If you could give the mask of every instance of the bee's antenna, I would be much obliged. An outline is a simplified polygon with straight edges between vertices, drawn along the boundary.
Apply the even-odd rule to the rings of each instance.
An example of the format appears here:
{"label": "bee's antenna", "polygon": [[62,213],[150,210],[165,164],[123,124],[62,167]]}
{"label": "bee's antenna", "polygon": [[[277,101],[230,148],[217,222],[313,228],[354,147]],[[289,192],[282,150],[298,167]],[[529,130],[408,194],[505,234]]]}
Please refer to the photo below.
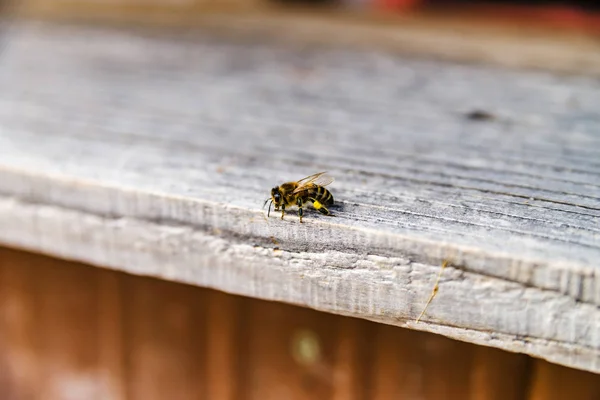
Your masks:
{"label": "bee's antenna", "polygon": [[271,201],[271,198],[267,198],[264,203],[262,208],[264,209],[265,206],[270,199]]}
{"label": "bee's antenna", "polygon": [[269,203],[268,216],[267,214],[268,218],[270,215],[270,211],[272,204],[272,199],[271,202]]}

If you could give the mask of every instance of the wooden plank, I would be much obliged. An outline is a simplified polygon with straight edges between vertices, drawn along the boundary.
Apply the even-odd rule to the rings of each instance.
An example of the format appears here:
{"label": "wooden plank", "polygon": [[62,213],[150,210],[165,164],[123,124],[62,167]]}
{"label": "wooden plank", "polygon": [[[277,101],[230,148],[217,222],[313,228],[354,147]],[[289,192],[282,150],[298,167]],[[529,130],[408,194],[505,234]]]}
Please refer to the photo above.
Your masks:
{"label": "wooden plank", "polygon": [[[600,125],[595,104],[600,104],[598,80],[476,67],[405,58],[381,52],[281,46],[248,40],[244,43],[208,36],[152,35],[134,32],[63,26],[17,24],[12,28],[11,41],[0,62],[0,180],[0,242],[133,273],[152,276],[437,333],[465,341],[533,355],[570,366],[600,373],[600,276],[597,263],[600,252],[600,152]],[[331,188],[337,201],[330,219],[309,210],[302,225],[292,211],[284,221],[260,208],[273,185],[326,169],[337,179]],[[413,323],[426,302],[443,259],[451,261],[441,280],[439,292],[420,324]],[[496,116],[483,121],[468,112],[481,108]]]}
{"label": "wooden plank", "polygon": [[[400,397],[405,398],[427,398],[423,382],[428,371],[425,371],[423,363],[423,354],[418,344],[422,338],[418,334],[404,330],[400,331],[389,326],[382,325],[376,328],[373,350],[373,370],[377,371],[371,378],[373,382],[371,397],[377,400],[386,400]],[[441,376],[436,379],[443,379]]]}
{"label": "wooden plank", "polygon": [[97,270],[98,298],[98,373],[105,384],[110,390],[110,400],[127,400],[127,389],[125,361],[128,350],[125,346],[124,333],[124,323],[130,316],[124,315],[124,311],[127,300],[123,276],[117,272],[104,270]]}
{"label": "wooden plank", "polygon": [[35,287],[35,280],[33,276],[35,258],[17,257],[19,253],[0,247],[0,364],[4,369],[2,389],[1,395],[8,400],[36,400],[42,398],[37,390],[40,379],[40,369],[37,361],[39,354],[37,347],[38,330],[36,325],[38,313],[36,299],[33,295]]}
{"label": "wooden plank", "polygon": [[205,381],[199,378],[204,375],[205,349],[205,331],[206,323],[202,308],[202,294],[190,288],[156,280],[139,281],[133,277],[128,277],[125,284],[131,299],[124,309],[128,319],[124,326],[128,342],[125,346],[130,356],[126,359],[128,388],[127,398],[140,399],[160,399],[169,398],[181,400],[195,400],[203,398]]}
{"label": "wooden plank", "polygon": [[387,326],[379,326],[376,338],[374,370],[379,371],[375,377],[374,398],[378,399],[413,398],[436,399],[468,398],[470,390],[469,372],[471,368],[471,361],[474,348],[463,343],[436,336],[426,335],[415,332],[400,330]]}
{"label": "wooden plank", "polygon": [[597,374],[587,373],[579,373],[582,371],[575,371],[570,369],[540,361],[536,365],[535,372],[532,384],[529,400],[557,400],[567,398],[575,398],[583,400],[591,400],[600,398],[600,379]]}
{"label": "wooden plank", "polygon": [[246,339],[247,327],[243,324],[247,317],[242,313],[243,307],[243,302],[240,298],[220,292],[211,292],[206,296],[207,310],[207,322],[205,328],[207,332],[206,357],[206,381],[207,391],[206,398],[228,400],[244,398],[244,370],[250,367],[246,362]]}
{"label": "wooden plank", "polygon": [[333,391],[331,396],[331,400],[365,400],[369,398],[368,391],[370,384],[369,374],[373,372],[370,368],[369,360],[371,355],[373,326],[358,318],[337,318],[337,326],[333,372]]}
{"label": "wooden plank", "polygon": [[471,386],[470,400],[500,400],[505,399],[526,400],[530,381],[531,359],[525,356],[513,354],[486,347],[479,347],[474,350],[474,357],[471,372]]}
{"label": "wooden plank", "polygon": [[437,336],[404,330],[400,330],[389,326],[379,325],[372,343],[373,363],[370,368],[373,373],[370,395],[366,397],[381,400],[402,398],[491,400],[496,399],[526,399],[529,381],[529,357],[483,347],[476,347]]}
{"label": "wooden plank", "polygon": [[328,315],[314,312],[307,309],[284,307],[277,303],[257,302],[252,304],[248,324],[249,341],[248,346],[250,368],[246,370],[248,386],[244,395],[247,399],[282,399],[298,400],[319,398],[330,399],[333,389],[334,345],[335,335],[330,331],[331,321]]}
{"label": "wooden plank", "polygon": [[98,332],[96,271],[91,269],[80,271],[74,264],[52,259],[38,259],[33,270],[36,277],[35,293],[39,315],[35,322],[37,332],[37,350],[40,354],[37,364],[40,370],[40,380],[38,384],[39,396],[51,400],[75,400],[81,398],[96,400],[111,396],[110,390],[100,379],[96,371],[98,359]]}
{"label": "wooden plank", "polygon": [[[469,373],[472,369],[473,354],[475,349],[464,343],[438,337],[426,337],[420,350],[424,353],[424,359],[423,363],[427,372],[423,377],[423,389],[428,399],[438,399],[467,398],[469,394],[470,380],[470,375]],[[452,368],[447,367],[452,364]]]}

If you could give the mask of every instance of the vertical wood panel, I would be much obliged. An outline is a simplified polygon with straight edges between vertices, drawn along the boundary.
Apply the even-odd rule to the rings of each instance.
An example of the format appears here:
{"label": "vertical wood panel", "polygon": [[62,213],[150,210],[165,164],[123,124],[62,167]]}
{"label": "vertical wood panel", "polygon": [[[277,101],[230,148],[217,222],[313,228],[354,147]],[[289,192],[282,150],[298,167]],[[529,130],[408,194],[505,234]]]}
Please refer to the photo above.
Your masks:
{"label": "vertical wood panel", "polygon": [[537,360],[535,363],[535,370],[531,390],[530,400],[561,400],[566,399],[589,400],[596,400],[600,399],[600,375],[590,373],[576,370],[560,366],[543,361]]}
{"label": "vertical wood panel", "polygon": [[371,336],[373,324],[354,318],[345,318],[336,318],[338,329],[335,347],[335,359],[333,379],[333,387],[332,400],[367,400],[367,388],[369,384],[369,355],[371,347]]}
{"label": "vertical wood panel", "polygon": [[206,380],[207,388],[206,399],[212,399],[231,400],[243,398],[243,392],[240,387],[241,380],[239,364],[243,364],[244,357],[240,348],[241,340],[246,332],[242,331],[241,303],[239,298],[220,292],[207,293],[208,321],[207,327]]}
{"label": "vertical wood panel", "polygon": [[2,396],[8,400],[33,400],[39,398],[35,393],[38,386],[38,354],[36,350],[37,316],[34,298],[34,277],[32,263],[36,258],[20,256],[20,253],[6,249],[0,248],[0,338],[2,342],[0,358],[4,367],[4,373],[8,374],[2,380],[3,386]]}
{"label": "vertical wood panel", "polygon": [[123,324],[123,308],[126,300],[124,296],[122,275],[112,271],[99,271],[98,276],[99,315],[98,372],[105,388],[104,395],[107,400],[125,400],[127,397],[125,380],[126,376],[124,365],[125,352]]}
{"label": "vertical wood panel", "polygon": [[524,355],[506,352],[496,349],[484,347],[475,347],[474,354],[474,361],[471,374],[471,400],[503,400],[507,399],[522,400],[526,400],[527,389],[530,377],[530,358]]}
{"label": "vertical wood panel", "polygon": [[458,399],[464,399],[469,397],[470,378],[473,355],[475,347],[466,343],[452,340],[438,335],[432,335],[422,334],[421,344],[422,354],[424,361],[420,368],[425,371],[424,378],[424,390],[426,394],[425,398],[433,400]]}
{"label": "vertical wood panel", "polygon": [[375,339],[373,367],[373,391],[372,398],[376,400],[383,400],[403,398],[410,399],[426,399],[424,384],[427,372],[424,368],[424,355],[422,351],[420,342],[423,338],[418,333],[405,330],[400,330],[388,325],[377,325]]}
{"label": "vertical wood panel", "polygon": [[271,400],[287,399],[291,400],[326,399],[331,398],[333,375],[332,369],[334,337],[330,334],[332,326],[331,319],[327,315],[310,310],[261,301],[254,301],[251,306],[249,323],[250,347],[248,381],[248,394],[250,399]]}
{"label": "vertical wood panel", "polygon": [[97,304],[98,294],[96,280],[96,269],[82,268],[74,264],[48,258],[36,257],[32,271],[36,276],[35,295],[38,300],[39,315],[36,319],[38,363],[41,372],[39,385],[40,395],[44,400],[79,400],[83,398],[91,400],[103,400],[103,385],[98,379],[98,329]]}
{"label": "vertical wood panel", "polygon": [[126,314],[126,332],[128,355],[127,381],[129,385],[129,398],[135,399],[154,400],[170,399],[175,400],[193,400],[203,398],[203,370],[205,334],[203,308],[203,293],[190,287],[151,279],[140,281],[137,277],[127,276],[125,285],[129,298]]}

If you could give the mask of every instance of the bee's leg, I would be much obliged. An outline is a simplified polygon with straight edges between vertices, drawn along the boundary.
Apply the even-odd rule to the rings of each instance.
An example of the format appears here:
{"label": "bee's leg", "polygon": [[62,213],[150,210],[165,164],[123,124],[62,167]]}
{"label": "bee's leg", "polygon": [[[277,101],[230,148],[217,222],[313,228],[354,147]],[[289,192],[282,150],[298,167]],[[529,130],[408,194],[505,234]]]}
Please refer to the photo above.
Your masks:
{"label": "bee's leg", "polygon": [[302,223],[303,211],[303,201],[301,197],[299,197],[297,198],[297,202],[298,208],[299,206],[298,212],[300,223]]}
{"label": "bee's leg", "polygon": [[310,199],[313,203],[314,208],[324,215],[330,215],[330,213],[328,209],[321,203],[317,200],[313,198]]}
{"label": "bee's leg", "polygon": [[283,221],[285,210],[285,204],[283,204],[281,205],[281,209],[282,215],[281,213],[281,218]]}

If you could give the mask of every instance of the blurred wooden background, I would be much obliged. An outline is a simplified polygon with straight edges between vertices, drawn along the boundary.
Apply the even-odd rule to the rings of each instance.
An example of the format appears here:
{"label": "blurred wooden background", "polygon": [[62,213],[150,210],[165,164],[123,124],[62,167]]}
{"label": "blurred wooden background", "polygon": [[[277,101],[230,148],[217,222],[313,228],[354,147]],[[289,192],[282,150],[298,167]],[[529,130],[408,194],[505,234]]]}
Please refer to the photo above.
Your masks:
{"label": "blurred wooden background", "polygon": [[[422,15],[434,16],[438,19],[466,18],[471,20],[500,21],[511,24],[521,24],[523,28],[537,25],[553,28],[576,30],[600,33],[600,5],[585,1],[571,0],[554,1],[550,0],[448,0],[20,0],[19,5],[23,10],[41,15],[55,14],[68,14],[74,11],[82,11],[89,14],[93,10],[115,15],[130,12],[138,16],[143,15],[147,16],[157,12],[162,14],[169,13],[183,14],[187,12],[223,11],[245,13],[250,11],[283,10],[292,8],[296,13],[300,10],[322,13],[331,11],[336,12],[354,12],[360,17],[376,15],[391,17],[397,16]],[[15,0],[3,0],[9,2],[16,4]]]}
{"label": "blurred wooden background", "polygon": [[235,37],[259,36],[263,38],[294,41],[306,44],[361,45],[370,49],[383,48],[421,56],[428,56],[462,62],[483,62],[505,66],[542,69],[559,72],[600,75],[600,7],[573,1],[554,2],[542,0],[537,2],[494,0],[489,1],[437,0],[5,0],[4,16],[36,19],[135,26],[168,27],[178,29],[200,28]]}
{"label": "blurred wooden background", "polygon": [[2,248],[0,256],[0,400],[18,400],[223,399],[408,399],[439,400],[450,399],[597,400],[600,396],[600,376],[570,369],[525,356],[459,342],[436,335],[408,330],[286,305],[229,295],[220,292],[111,271],[24,252]]}

